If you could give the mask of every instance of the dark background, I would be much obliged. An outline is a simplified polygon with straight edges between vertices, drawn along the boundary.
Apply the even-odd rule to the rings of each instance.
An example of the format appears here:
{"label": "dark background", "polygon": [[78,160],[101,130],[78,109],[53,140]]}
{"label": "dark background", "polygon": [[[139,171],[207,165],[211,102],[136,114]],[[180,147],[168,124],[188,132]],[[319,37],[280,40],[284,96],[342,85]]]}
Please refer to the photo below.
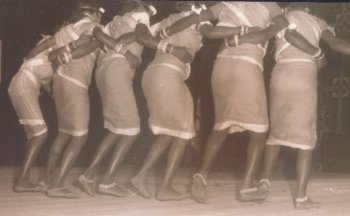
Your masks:
{"label": "dark background", "polygon": [[[27,53],[41,38],[41,34],[52,34],[69,15],[75,1],[71,0],[0,0],[0,38],[2,42],[1,80],[0,89],[0,165],[19,165],[23,157],[25,142],[25,134],[19,123],[8,96],[7,89],[11,79],[21,64],[23,58]],[[349,57],[330,51],[328,47],[322,44],[329,64],[319,72],[319,100],[318,145],[315,152],[314,163],[314,168],[335,172],[350,172],[350,147],[349,98],[347,94],[350,84],[346,79],[349,75]],[[202,129],[197,142],[198,146],[202,149],[213,123],[213,108],[210,85],[211,70],[220,41],[204,40],[204,46],[197,55],[192,65],[192,73],[188,83],[195,99],[201,98],[201,125]],[[137,73],[134,86],[142,122],[142,132],[133,147],[125,163],[130,164],[140,165],[153,138],[147,127],[147,109],[140,85],[143,70],[152,59],[154,53],[150,50],[146,49],[143,55],[143,62]],[[83,166],[87,165],[104,133],[100,98],[92,78],[92,85],[90,89],[91,101],[91,115],[89,139],[78,160],[77,165]],[[246,143],[248,138],[248,133],[239,133],[228,137],[213,169],[220,170],[240,169],[244,167]],[[337,34],[348,41],[350,28],[348,10],[350,3],[311,3],[310,7],[313,13],[323,18],[332,25],[336,26]],[[50,96],[44,93],[40,99],[41,106],[49,128],[49,137],[38,158],[37,165],[44,165],[47,157],[49,146],[56,134],[57,126],[54,104]],[[106,12],[101,23],[106,24],[119,11],[120,5],[119,1],[109,0],[102,0]],[[150,22],[156,22],[172,13],[171,2],[167,1],[153,1],[154,6],[158,9],[158,14]],[[190,147],[183,163],[193,167],[198,164],[200,155]],[[295,156],[295,150],[283,152],[282,166],[293,169]],[[266,71],[265,69],[266,86],[268,86],[271,69],[274,63],[271,55],[274,46],[270,46],[268,54],[265,59]],[[340,75],[343,82],[334,82]],[[210,6],[216,2],[206,3]],[[287,3],[280,3],[282,6]]]}

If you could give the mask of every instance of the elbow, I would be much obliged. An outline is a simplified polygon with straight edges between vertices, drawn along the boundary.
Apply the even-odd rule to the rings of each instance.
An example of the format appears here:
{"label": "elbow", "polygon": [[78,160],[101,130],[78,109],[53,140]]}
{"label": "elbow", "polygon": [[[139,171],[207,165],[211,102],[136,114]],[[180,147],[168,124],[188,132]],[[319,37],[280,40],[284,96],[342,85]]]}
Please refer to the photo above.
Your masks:
{"label": "elbow", "polygon": [[135,35],[135,41],[140,44],[145,44],[146,42],[146,38],[144,37],[145,36],[137,32]]}

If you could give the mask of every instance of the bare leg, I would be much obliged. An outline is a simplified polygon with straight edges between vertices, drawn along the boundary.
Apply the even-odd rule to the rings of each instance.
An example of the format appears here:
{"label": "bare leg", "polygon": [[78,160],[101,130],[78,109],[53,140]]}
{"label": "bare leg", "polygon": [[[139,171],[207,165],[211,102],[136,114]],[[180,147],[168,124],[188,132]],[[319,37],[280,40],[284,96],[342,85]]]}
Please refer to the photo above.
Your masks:
{"label": "bare leg", "polygon": [[239,196],[240,201],[257,201],[266,199],[267,195],[266,193],[259,191],[257,187],[255,187],[254,183],[254,179],[257,171],[259,167],[265,143],[265,139],[266,133],[259,133],[251,132],[251,134],[248,146],[247,153],[247,160],[246,171],[243,182],[242,188],[239,192],[240,198]]}
{"label": "bare leg", "polygon": [[49,153],[48,159],[45,172],[41,180],[42,181],[46,184],[51,184],[51,181],[53,173],[58,164],[58,162],[61,157],[63,151],[67,144],[71,139],[71,135],[65,133],[59,132],[58,133],[58,134],[53,142],[51,147]]}
{"label": "bare leg", "polygon": [[223,143],[226,138],[228,133],[228,129],[223,129],[225,130],[216,131],[214,130],[209,137],[205,150],[203,161],[200,169],[198,173],[193,176],[193,179],[191,187],[191,192],[192,198],[201,203],[206,201],[206,191],[207,183],[206,178],[215,159],[217,154],[219,151]]}
{"label": "bare leg", "polygon": [[185,194],[182,194],[175,190],[171,185],[173,177],[182,160],[188,141],[180,138],[174,138],[174,140],[170,149],[168,159],[166,172],[165,177],[162,183],[159,191],[157,195],[157,199],[160,200],[182,200],[187,197],[186,196]]}
{"label": "bare leg", "polygon": [[67,189],[63,188],[64,186],[64,181],[67,174],[70,169],[74,164],[79,155],[81,150],[85,143],[87,138],[87,135],[83,135],[85,136],[73,137],[66,149],[63,156],[61,165],[58,170],[58,176],[54,179],[52,184],[47,194],[50,197],[72,198],[77,198],[77,195]]}
{"label": "bare leg", "polygon": [[265,142],[266,133],[259,133],[251,132],[251,134],[248,146],[247,153],[247,160],[246,171],[242,187],[242,189],[248,189],[254,187],[253,183],[254,179],[254,178],[259,167],[264,148]]}
{"label": "bare leg", "polygon": [[306,196],[306,190],[308,182],[310,175],[312,160],[312,155],[313,151],[311,150],[299,150],[298,154],[297,163],[297,191],[296,198],[302,198]]}
{"label": "bare leg", "polygon": [[84,173],[84,176],[89,179],[93,179],[95,173],[97,169],[105,157],[108,152],[109,154],[109,152],[113,146],[117,141],[119,138],[121,136],[108,131],[106,135],[105,135],[94,156],[89,166]]}
{"label": "bare leg", "polygon": [[223,129],[225,130],[216,131],[214,130],[211,134],[209,138],[206,146],[203,160],[199,173],[205,177],[207,177],[209,171],[215,159],[217,154],[221,148],[222,145],[226,138],[228,133],[228,129]]}
{"label": "bare leg", "polygon": [[119,197],[123,197],[128,195],[128,191],[119,186],[115,184],[114,179],[114,175],[117,169],[124,160],[132,145],[137,137],[138,136],[129,136],[123,135],[119,140],[114,152],[114,153],[109,166],[98,188],[99,192],[110,195]]}
{"label": "bare leg", "polygon": [[299,210],[303,210],[312,209],[318,208],[320,204],[316,202],[314,202],[310,199],[307,197],[306,192],[308,182],[310,175],[311,170],[312,158],[313,150],[299,150],[298,154],[297,163],[297,192],[295,202],[295,208]]}
{"label": "bare leg", "polygon": [[80,176],[79,175],[78,181],[79,187],[85,192],[91,196],[95,196],[94,183],[93,179],[95,174],[101,163],[105,158],[106,154],[108,154],[112,147],[113,147],[120,137],[120,135],[115,134],[109,131],[108,130],[97,150],[89,166],[84,173]]}
{"label": "bare leg", "polygon": [[158,135],[156,139],[153,143],[150,150],[147,155],[144,163],[140,170],[131,180],[131,184],[137,189],[140,194],[141,195],[146,198],[151,198],[152,196],[149,191],[148,191],[146,182],[146,178],[148,174],[151,169],[166,150],[167,150],[173,139],[173,137],[165,135]]}
{"label": "bare leg", "polygon": [[262,179],[269,179],[271,175],[273,168],[276,162],[280,152],[280,146],[278,145],[266,145],[265,147],[264,164],[262,176]]}
{"label": "bare leg", "polygon": [[29,140],[28,141],[26,145],[25,156],[21,169],[19,176],[15,185],[14,186],[14,190],[17,192],[42,192],[39,190],[37,190],[36,186],[30,182],[29,178],[30,172],[30,170],[34,162],[35,161],[40,150],[42,145],[45,141],[47,137],[47,133],[41,134],[43,135],[33,137]]}

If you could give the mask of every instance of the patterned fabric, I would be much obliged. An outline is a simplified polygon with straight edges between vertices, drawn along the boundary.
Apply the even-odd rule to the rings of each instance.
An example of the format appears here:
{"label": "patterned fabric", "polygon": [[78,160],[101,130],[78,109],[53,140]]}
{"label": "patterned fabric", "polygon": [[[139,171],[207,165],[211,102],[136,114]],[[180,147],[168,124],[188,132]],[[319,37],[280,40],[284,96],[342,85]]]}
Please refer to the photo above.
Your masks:
{"label": "patterned fabric", "polygon": [[40,88],[38,80],[32,80],[36,78],[33,76],[29,70],[22,68],[13,78],[11,82],[8,90],[10,98],[18,116],[20,124],[25,125],[25,131],[28,139],[32,138],[32,137],[41,135],[47,131],[47,129],[40,107],[39,102]]}

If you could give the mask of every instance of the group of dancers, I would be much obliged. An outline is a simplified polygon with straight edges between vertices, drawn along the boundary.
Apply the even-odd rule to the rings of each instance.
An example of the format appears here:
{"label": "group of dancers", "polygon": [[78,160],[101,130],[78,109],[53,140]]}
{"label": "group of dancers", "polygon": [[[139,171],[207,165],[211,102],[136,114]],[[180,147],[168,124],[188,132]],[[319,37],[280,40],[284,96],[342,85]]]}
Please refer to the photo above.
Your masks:
{"label": "group of dancers", "polygon": [[[153,197],[147,186],[147,176],[163,154],[168,153],[165,175],[155,196],[157,200],[182,200],[190,196],[175,190],[172,185],[174,175],[182,159],[189,140],[196,136],[194,122],[194,106],[192,97],[185,81],[190,75],[190,64],[196,53],[202,46],[203,37],[223,40],[213,67],[211,82],[215,108],[215,124],[205,146],[204,156],[199,171],[193,175],[190,194],[193,199],[204,204],[207,198],[208,174],[215,158],[228,134],[248,130],[250,134],[247,151],[247,160],[244,178],[238,197],[240,201],[264,201],[269,194],[271,186],[269,179],[282,145],[299,149],[296,163],[297,175],[297,189],[293,201],[296,209],[308,209],[317,207],[318,203],[312,201],[306,194],[310,171],[313,150],[316,143],[317,70],[324,65],[325,59],[319,43],[322,38],[334,51],[350,54],[350,44],[335,37],[334,29],[321,19],[311,14],[306,3],[291,3],[283,10],[274,2],[219,2],[209,8],[192,1],[181,1],[173,3],[176,12],[158,23],[150,25],[150,18],[157,13],[156,8],[149,3],[138,0],[125,1],[120,13],[104,26],[99,23],[104,11],[96,0],[81,0],[65,25],[50,37],[46,37],[31,50],[11,82],[9,92],[14,107],[27,135],[26,151],[22,167],[14,186],[15,192],[43,192],[49,197],[76,198],[80,196],[64,186],[66,176],[75,162],[86,141],[90,114],[88,91],[94,68],[97,87],[102,100],[104,125],[106,132],[88,167],[77,179],[77,185],[91,197],[97,193],[121,197],[128,196],[130,188],[147,199]],[[142,88],[150,115],[148,121],[150,129],[155,137],[141,168],[126,187],[115,182],[116,171],[127,155],[130,148],[140,132],[140,121],[133,89],[133,80],[136,70],[142,61],[143,46],[157,50],[155,57],[143,73]],[[51,145],[45,171],[36,185],[29,180],[30,170],[47,135],[47,128],[38,101],[41,89],[48,91],[54,99],[58,122],[58,134]],[[270,85],[269,116],[263,75],[264,67],[263,62],[268,40],[276,38],[275,61]],[[101,163],[110,151],[113,152],[107,168],[99,182],[95,179]],[[263,155],[264,162],[261,180],[257,181],[256,174]]]}

